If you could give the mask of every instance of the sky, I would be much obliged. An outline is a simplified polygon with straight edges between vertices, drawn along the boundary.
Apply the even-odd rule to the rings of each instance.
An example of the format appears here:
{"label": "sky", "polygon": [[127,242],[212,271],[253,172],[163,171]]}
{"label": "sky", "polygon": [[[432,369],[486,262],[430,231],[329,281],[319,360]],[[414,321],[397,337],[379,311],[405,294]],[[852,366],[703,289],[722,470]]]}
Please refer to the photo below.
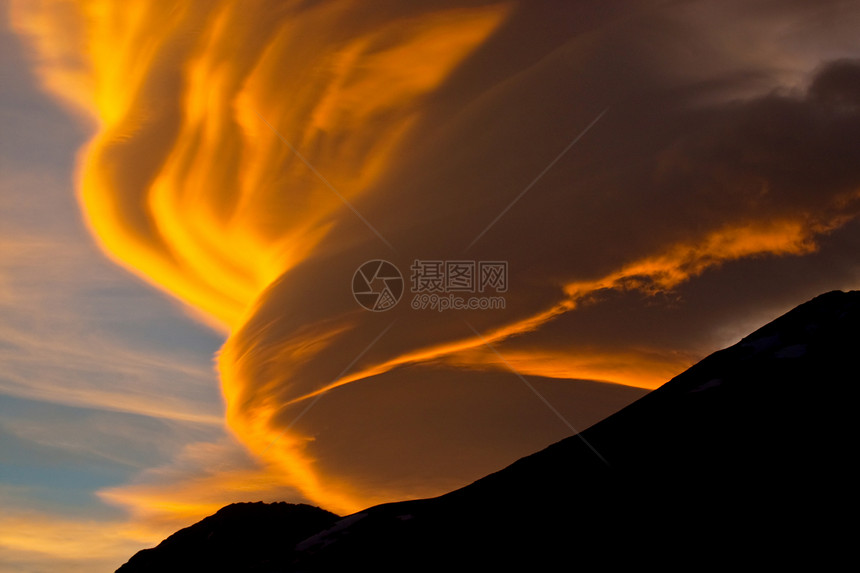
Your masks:
{"label": "sky", "polygon": [[12,571],[112,571],[136,551],[234,501],[308,502],[345,515],[376,503],[448,492],[597,422],[700,360],[819,293],[860,286],[860,1],[636,1],[595,3],[534,1],[212,1],[8,0],[3,3],[0,198],[0,567]]}

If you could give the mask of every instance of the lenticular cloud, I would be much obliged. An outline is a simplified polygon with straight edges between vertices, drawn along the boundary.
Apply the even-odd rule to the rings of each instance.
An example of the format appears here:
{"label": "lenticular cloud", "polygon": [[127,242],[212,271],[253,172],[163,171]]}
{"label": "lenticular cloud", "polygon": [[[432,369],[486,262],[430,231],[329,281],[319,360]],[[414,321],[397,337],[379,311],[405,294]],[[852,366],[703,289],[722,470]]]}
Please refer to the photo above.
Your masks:
{"label": "lenticular cloud", "polygon": [[[600,419],[715,348],[714,329],[771,298],[790,304],[808,291],[857,280],[857,215],[860,210],[860,127],[858,13],[833,2],[775,8],[767,2],[695,2],[671,9],[649,3],[455,2],[207,2],[46,2],[13,2],[13,25],[33,43],[42,84],[93,123],[96,130],[83,155],[78,192],[85,219],[109,256],[185,304],[200,319],[230,335],[218,359],[229,424],[245,445],[308,499],[338,512],[406,496],[432,495],[466,482]],[[464,275],[426,295],[465,297],[466,307],[422,307],[413,279],[417,260],[463,270],[504,262],[503,305],[468,306],[468,298],[486,295]]]}

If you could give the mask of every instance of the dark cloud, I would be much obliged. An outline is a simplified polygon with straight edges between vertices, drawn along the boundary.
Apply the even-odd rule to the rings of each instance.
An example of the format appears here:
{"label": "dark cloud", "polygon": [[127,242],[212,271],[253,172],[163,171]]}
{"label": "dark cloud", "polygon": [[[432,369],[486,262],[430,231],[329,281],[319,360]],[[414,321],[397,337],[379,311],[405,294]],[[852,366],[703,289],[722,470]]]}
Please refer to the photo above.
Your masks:
{"label": "dark cloud", "polygon": [[[483,62],[499,63],[511,39],[526,34],[511,20],[439,91],[422,124],[404,144],[404,156],[357,207],[398,249],[392,254],[355,218],[346,216],[320,247],[319,255],[289,272],[264,295],[254,317],[228,343],[228,359],[242,356],[238,371],[244,412],[253,412],[274,393],[285,403],[339,379],[341,371],[397,316],[396,326],[358,360],[351,372],[366,370],[369,378],[348,383],[354,409],[384,418],[406,411],[413,424],[399,426],[414,441],[454,428],[463,447],[481,442],[472,424],[478,413],[464,414],[451,405],[448,417],[431,416],[406,400],[392,404],[381,397],[373,370],[389,362],[432,359],[487,368],[505,368],[464,325],[464,318],[488,335],[565,301],[564,285],[592,281],[578,309],[494,343],[522,373],[574,377],[586,373],[604,380],[651,384],[723,343],[732,323],[753,314],[762,321],[820,291],[856,283],[857,260],[835,245],[856,240],[856,225],[846,225],[857,213],[860,181],[859,116],[850,105],[856,62],[844,60],[806,71],[808,91],[773,83],[761,89],[768,71],[748,62],[703,61],[687,70],[672,68],[689,51],[705,54],[698,31],[653,11],[640,22],[598,22],[587,32],[569,30],[564,42],[537,42],[544,53],[504,77]],[[406,271],[412,259],[505,259],[511,266],[511,287],[504,313],[417,313],[404,305],[382,316],[357,311],[346,286],[353,270],[364,260],[378,257],[390,259]],[[363,464],[326,445],[338,431],[334,427],[305,447],[320,454],[319,467],[383,488],[399,483],[396,446],[377,437],[376,448],[392,455],[377,464],[379,482],[368,481]],[[464,247],[606,106],[606,117],[467,253]],[[313,424],[290,425],[309,401],[283,408],[272,423],[314,437]],[[384,377],[410,387],[429,375],[421,369],[390,370]],[[422,468],[419,483],[442,483],[452,475],[438,464]],[[415,393],[458,403],[457,393],[440,384]],[[324,405],[347,390],[334,390],[313,407],[321,418],[338,408]],[[837,264],[805,273],[817,261],[848,255]],[[438,346],[470,340],[471,350],[452,351]],[[298,355],[310,338],[319,339],[319,351]],[[499,383],[495,399],[516,399]],[[551,420],[551,411],[533,413]]]}

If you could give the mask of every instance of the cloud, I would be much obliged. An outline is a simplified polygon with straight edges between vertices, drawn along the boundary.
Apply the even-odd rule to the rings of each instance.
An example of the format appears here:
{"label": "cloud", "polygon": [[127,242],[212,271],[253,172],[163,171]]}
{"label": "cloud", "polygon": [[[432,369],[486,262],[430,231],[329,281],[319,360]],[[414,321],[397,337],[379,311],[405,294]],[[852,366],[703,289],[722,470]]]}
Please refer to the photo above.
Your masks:
{"label": "cloud", "polygon": [[[53,237],[3,231],[2,261],[0,268],[0,358],[4,366],[0,379],[0,394],[60,404],[200,423],[217,426],[223,423],[222,407],[212,390],[215,374],[211,364],[195,355],[193,349],[163,348],[161,341],[149,339],[156,325],[173,311],[168,305],[148,304],[145,312],[136,317],[130,310],[153,297],[138,287],[128,287],[115,270],[100,263],[90,246],[69,240],[75,233],[58,233]],[[117,306],[134,325],[123,329],[112,325],[111,306]],[[172,335],[190,341],[189,333],[177,332]],[[19,192],[24,195],[31,187],[21,187]]]}
{"label": "cloud", "polygon": [[[235,326],[258,293],[296,261],[303,259],[326,232],[332,212],[342,207],[336,196],[318,191],[318,182],[259,119],[267,118],[298,147],[316,146],[314,161],[350,198],[363,191],[382,169],[388,152],[412,123],[417,101],[444,79],[451,68],[499,24],[506,10],[500,5],[401,14],[399,9],[373,18],[355,8],[344,10],[329,2],[311,5],[256,2],[252,5],[194,2],[182,9],[140,1],[130,7],[90,1],[54,14],[51,4],[14,3],[12,14],[17,29],[36,38],[44,81],[51,90],[80,104],[102,125],[99,133],[88,145],[81,176],[81,200],[90,226],[110,256],[183,300],[221,328]],[[373,130],[360,138],[355,135],[357,125]],[[281,185],[292,179],[289,194]]]}
{"label": "cloud", "polygon": [[215,512],[227,504],[243,501],[262,501],[271,502],[289,499],[295,502],[307,502],[282,473],[255,462],[243,447],[229,436],[214,440],[188,443],[166,464],[146,470],[129,483],[100,490],[97,495],[104,502],[125,509],[131,516],[124,526],[129,535],[144,543],[152,543]]}
{"label": "cloud", "polygon": [[31,511],[10,513],[6,511],[0,519],[0,545],[3,549],[0,565],[9,570],[28,572],[55,570],[59,566],[65,571],[84,573],[95,568],[108,571],[117,567],[139,548],[139,543],[127,536],[121,522],[107,522],[58,519],[56,515],[44,514],[35,514]]}
{"label": "cloud", "polygon": [[[35,38],[45,85],[54,92],[67,92],[99,122],[99,132],[88,145],[81,169],[80,198],[91,230],[114,259],[195,309],[206,322],[231,333],[218,359],[229,425],[265,466],[313,501],[340,512],[403,495],[428,495],[480,476],[501,460],[561,437],[545,427],[522,441],[492,431],[507,417],[524,435],[537,424],[559,423],[508,369],[528,375],[566,411],[585,396],[611,411],[633,398],[611,383],[650,389],[714,348],[714,334],[753,309],[790,307],[824,288],[856,287],[860,187],[857,28],[860,10],[848,3],[693,2],[632,4],[439,2],[414,7],[389,3],[188,3],[177,9],[137,1],[121,11],[94,1],[49,18],[44,4],[15,4],[15,26]],[[406,274],[414,260],[507,260],[510,276],[504,311],[414,311],[406,301],[387,313],[368,313],[357,306],[349,290],[354,270],[366,260],[387,258]],[[421,455],[407,453],[409,442],[422,444]]]}
{"label": "cloud", "polygon": [[[573,76],[589,87],[558,85],[557,77],[580,48],[581,39],[563,46],[501,87],[494,83],[471,111],[475,117],[445,116],[449,125],[435,117],[431,129],[446,130],[420,157],[433,171],[409,164],[390,176],[361,210],[370,221],[385,221],[382,230],[399,251],[391,254],[369,240],[351,247],[321,245],[319,258],[294,268],[262,295],[250,320],[228,340],[220,359],[230,419],[241,437],[264,453],[271,432],[289,428],[296,437],[283,464],[327,466],[310,452],[326,451],[316,428],[293,420],[318,396],[321,410],[345,385],[374,385],[383,372],[397,373],[404,384],[414,376],[404,366],[435,361],[495,369],[510,365],[522,373],[566,379],[587,378],[653,389],[709,350],[697,340],[677,335],[672,345],[655,344],[646,329],[625,345],[617,343],[627,325],[641,315],[603,315],[611,324],[615,340],[591,341],[577,319],[584,307],[597,306],[613,291],[643,300],[679,296],[688,283],[713,276],[732,263],[778,257],[810,257],[819,251],[821,240],[842,229],[850,230],[858,211],[857,151],[846,142],[858,135],[857,116],[814,95],[777,92],[777,86],[755,97],[704,104],[699,97],[708,90],[694,82],[686,90],[662,85],[660,77],[633,77],[634,87],[604,70],[615,60],[595,57],[602,67]],[[358,264],[381,255],[408,270],[411,258],[508,260],[511,287],[505,312],[465,314],[482,335],[476,337],[458,316],[417,314],[404,304],[382,317],[360,313],[344,287]],[[624,95],[565,162],[558,166],[465,256],[464,248],[600,110],[593,94],[617,89]],[[561,101],[585,101],[586,111],[531,114],[527,117],[553,135],[552,119],[577,117],[565,140],[530,133],[519,115],[506,114],[524,92],[532,89]],[[512,156],[513,137],[486,137],[482,125],[522,137],[532,149],[542,148],[543,164],[528,156],[511,164],[495,158]],[[425,433],[458,423],[462,442],[475,439],[468,416],[440,419],[423,418]],[[339,373],[396,317],[398,323],[345,374]],[[351,237],[361,232],[361,223],[349,218],[331,237]],[[590,47],[599,55],[631,40],[607,32],[606,46]],[[840,281],[838,286],[856,284],[856,260]],[[355,408],[378,408],[378,399],[365,401],[356,399]],[[802,278],[796,290],[771,282],[776,291],[802,291]],[[497,344],[506,364],[485,346]],[[445,475],[425,473],[425,485]],[[438,387],[417,392],[423,396],[443,391]],[[551,327],[570,315],[566,329]],[[492,188],[509,181],[507,194]],[[391,483],[381,474],[376,490]],[[433,148],[459,151],[447,157]],[[454,449],[442,440],[435,447]]]}
{"label": "cloud", "polygon": [[[137,550],[155,543],[172,530],[147,528],[129,521],[123,510],[99,501],[94,492],[119,484],[147,468],[170,461],[186,443],[220,439],[224,437],[223,407],[211,356],[222,340],[203,326],[190,323],[179,307],[103,258],[80,221],[71,178],[74,149],[82,143],[87,133],[36,91],[17,56],[20,48],[2,29],[4,72],[9,88],[0,99],[3,167],[0,171],[0,397],[0,514],[0,569],[13,571],[112,571]],[[206,513],[170,523],[186,526]]]}

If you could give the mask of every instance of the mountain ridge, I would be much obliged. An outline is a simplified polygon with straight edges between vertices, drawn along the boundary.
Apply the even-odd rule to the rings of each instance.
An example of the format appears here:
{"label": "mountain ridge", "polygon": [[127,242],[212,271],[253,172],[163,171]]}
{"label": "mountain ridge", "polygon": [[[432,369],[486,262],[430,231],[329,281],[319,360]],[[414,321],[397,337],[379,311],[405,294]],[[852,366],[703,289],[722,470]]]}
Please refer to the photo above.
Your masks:
{"label": "mountain ridge", "polygon": [[[375,570],[470,570],[555,568],[560,564],[640,565],[644,562],[681,564],[689,552],[727,563],[741,559],[763,563],[796,563],[803,558],[819,563],[846,554],[851,546],[846,529],[837,526],[834,516],[846,512],[854,495],[852,460],[857,434],[848,396],[859,377],[854,355],[860,347],[860,291],[832,291],[810,300],[749,334],[736,344],[716,352],[657,389],[593,426],[455,491],[434,498],[393,503],[372,507],[329,524],[299,540],[279,543],[283,560],[269,571],[328,571],[362,564]],[[121,568],[120,572],[189,570],[163,563],[157,568]]]}

